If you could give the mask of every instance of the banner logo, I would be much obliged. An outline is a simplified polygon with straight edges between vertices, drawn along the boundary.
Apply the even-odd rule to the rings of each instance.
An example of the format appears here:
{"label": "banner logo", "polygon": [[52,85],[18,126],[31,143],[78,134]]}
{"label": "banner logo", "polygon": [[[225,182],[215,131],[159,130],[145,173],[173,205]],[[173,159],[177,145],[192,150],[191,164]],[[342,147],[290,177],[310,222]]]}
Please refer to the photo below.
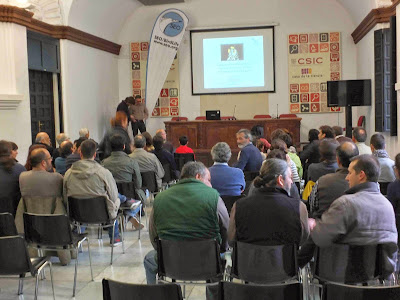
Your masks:
{"label": "banner logo", "polygon": [[168,12],[162,16],[159,23],[160,29],[164,34],[170,37],[173,37],[178,35],[183,30],[184,26],[184,22],[182,17],[178,14],[174,12]]}

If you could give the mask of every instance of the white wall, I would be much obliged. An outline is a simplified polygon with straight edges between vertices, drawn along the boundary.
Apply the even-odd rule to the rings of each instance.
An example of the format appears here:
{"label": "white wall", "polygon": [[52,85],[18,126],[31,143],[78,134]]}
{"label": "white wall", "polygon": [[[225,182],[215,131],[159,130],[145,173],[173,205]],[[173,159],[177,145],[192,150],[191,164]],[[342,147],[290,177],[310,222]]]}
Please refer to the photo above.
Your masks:
{"label": "white wall", "polygon": [[64,125],[64,130],[73,140],[79,137],[79,129],[86,126],[90,131],[91,138],[99,142],[103,136],[105,131],[109,126],[109,120],[115,112],[116,106],[118,102],[118,77],[117,56],[103,51],[92,48],[67,40],[60,41],[63,109]]}
{"label": "white wall", "polygon": [[[355,27],[348,13],[341,4],[334,0],[327,1],[297,0],[276,0],[272,1],[252,0],[245,1],[235,0],[187,0],[185,3],[150,7],[143,6],[136,9],[132,15],[126,21],[120,33],[118,43],[123,44],[123,55],[119,57],[119,97],[123,98],[131,94],[128,46],[129,42],[149,40],[153,25],[158,15],[165,9],[173,7],[183,11],[189,16],[189,27],[210,27],[227,26],[232,27],[267,24],[273,22],[278,22],[275,33],[276,83],[276,93],[269,94],[269,108],[271,113],[275,113],[277,104],[279,104],[279,113],[289,113],[288,94],[288,76],[287,35],[291,33],[306,32],[340,31],[342,35],[342,69],[343,79],[355,79],[357,75],[356,63],[357,64],[356,48],[350,34]],[[190,44],[189,35],[187,32],[179,50],[180,62],[181,115],[193,119],[200,114],[199,96],[191,96]],[[337,125],[339,116],[339,124],[344,126],[344,113],[334,114],[299,114],[303,118],[301,128],[302,141],[307,139],[308,130],[324,124],[331,125]],[[148,125],[150,133],[163,126],[163,122],[170,119],[151,118]]]}

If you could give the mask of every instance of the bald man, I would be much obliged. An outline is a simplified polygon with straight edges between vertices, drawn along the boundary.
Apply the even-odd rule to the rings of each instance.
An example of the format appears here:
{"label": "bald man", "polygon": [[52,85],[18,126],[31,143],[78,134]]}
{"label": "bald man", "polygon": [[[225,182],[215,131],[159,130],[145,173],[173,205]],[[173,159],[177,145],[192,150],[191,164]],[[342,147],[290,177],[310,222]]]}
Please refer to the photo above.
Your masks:
{"label": "bald man", "polygon": [[65,141],[69,141],[69,137],[64,133],[61,133],[56,136],[56,141],[59,147],[60,148],[56,148],[53,152],[53,158],[54,164],[57,158],[61,156],[61,144]]}
{"label": "bald man", "polygon": [[172,143],[168,142],[167,139],[166,131],[163,129],[158,129],[156,132],[156,136],[162,137],[164,141],[162,148],[173,154],[174,153],[174,149]]}
{"label": "bald man", "polygon": [[[40,144],[44,145],[49,152],[52,157],[53,157],[54,152],[54,148],[52,146],[51,140],[47,132],[39,132],[36,136],[34,145],[35,144]],[[52,159],[52,163],[54,167],[54,162]]]}

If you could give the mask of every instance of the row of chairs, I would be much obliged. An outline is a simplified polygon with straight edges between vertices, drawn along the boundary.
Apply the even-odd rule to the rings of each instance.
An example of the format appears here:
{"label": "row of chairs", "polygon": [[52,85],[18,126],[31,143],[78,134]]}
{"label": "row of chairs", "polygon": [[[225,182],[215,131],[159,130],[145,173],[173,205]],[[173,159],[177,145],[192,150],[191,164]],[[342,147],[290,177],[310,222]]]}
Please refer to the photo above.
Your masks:
{"label": "row of chairs", "polygon": [[[303,299],[302,284],[297,282],[272,285],[264,285],[242,284],[227,282],[220,282],[218,287],[219,299],[223,300],[262,299],[277,299],[288,300]],[[172,283],[160,285],[140,285],[120,282],[108,279],[103,279],[102,283],[103,287],[103,300],[134,299],[183,300],[182,292],[179,285]],[[400,298],[400,287],[384,287],[386,286],[376,287],[354,286],[335,283],[328,283],[324,286],[325,294],[324,300],[368,300],[375,299],[396,300]]]}
{"label": "row of chairs", "polygon": [[[271,115],[267,114],[263,115],[256,115],[252,118],[255,119],[271,119],[272,117]],[[297,118],[297,115],[295,114],[281,114],[280,113],[279,118]],[[188,121],[188,118],[186,117],[174,117],[170,120],[173,121]],[[220,118],[222,119],[220,120],[233,120],[237,119],[233,116],[225,116]],[[206,120],[206,116],[199,116],[194,119],[196,120]]]}

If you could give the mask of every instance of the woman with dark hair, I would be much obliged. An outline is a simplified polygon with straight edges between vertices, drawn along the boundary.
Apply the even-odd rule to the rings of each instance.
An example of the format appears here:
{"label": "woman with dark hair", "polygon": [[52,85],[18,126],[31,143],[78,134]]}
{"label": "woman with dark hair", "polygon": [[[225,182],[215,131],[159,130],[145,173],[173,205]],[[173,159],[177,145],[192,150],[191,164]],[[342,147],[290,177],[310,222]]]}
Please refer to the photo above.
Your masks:
{"label": "woman with dark hair", "polygon": [[146,131],[142,133],[141,132],[142,136],[144,136],[146,140],[146,144],[144,148],[147,152],[153,152],[155,148],[154,148],[153,144],[153,140],[151,134]]}
{"label": "woman with dark hair", "polygon": [[320,161],[319,144],[319,140],[318,133],[319,135],[319,130],[315,129],[310,129],[308,135],[309,144],[308,144],[303,147],[303,151],[299,154],[303,168],[304,172],[303,173],[303,177],[307,182],[308,176],[308,167],[313,163],[317,163]]}
{"label": "woman with dark hair", "polygon": [[16,162],[12,155],[12,147],[11,143],[3,140],[0,143],[0,208],[0,213],[5,212],[11,213],[15,216],[16,211],[19,201],[21,197],[19,185],[19,178],[20,174],[26,170],[22,165]]}
{"label": "woman with dark hair", "polygon": [[17,162],[18,162],[17,158],[18,152],[18,147],[16,143],[12,142],[10,142],[12,147],[11,155],[13,159]]}
{"label": "woman with dark hair", "polygon": [[126,114],[122,111],[117,111],[115,117],[111,119],[110,123],[112,127],[110,131],[106,134],[100,144],[98,149],[101,153],[101,159],[104,159],[110,156],[112,151],[110,139],[114,134],[118,134],[124,137],[124,141],[125,147],[124,152],[128,154],[132,153],[132,146],[130,138],[127,131],[128,125],[128,119]]}

